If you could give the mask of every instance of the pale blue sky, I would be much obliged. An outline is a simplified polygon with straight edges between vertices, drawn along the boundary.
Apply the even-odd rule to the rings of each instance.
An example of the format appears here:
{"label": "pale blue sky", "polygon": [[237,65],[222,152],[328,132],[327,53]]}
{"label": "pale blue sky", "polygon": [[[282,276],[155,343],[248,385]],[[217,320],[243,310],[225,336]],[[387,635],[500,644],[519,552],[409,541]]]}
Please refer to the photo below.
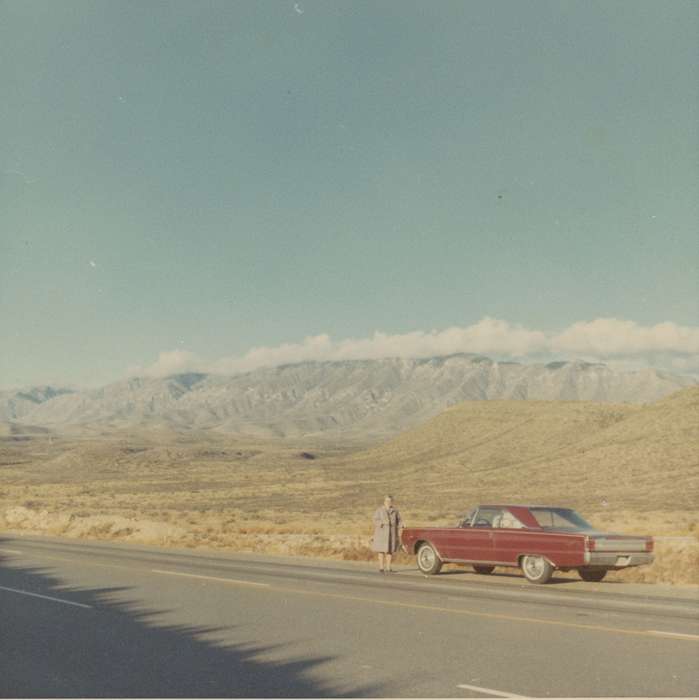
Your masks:
{"label": "pale blue sky", "polygon": [[118,379],[129,366],[151,363],[161,351],[185,350],[209,361],[326,332],[336,339],[468,326],[487,316],[551,333],[575,322],[610,317],[651,325],[667,321],[684,326],[698,326],[699,100],[699,3],[675,1],[485,2],[286,2],[5,1],[0,1],[0,312],[3,323],[0,387],[48,380],[92,384]]}

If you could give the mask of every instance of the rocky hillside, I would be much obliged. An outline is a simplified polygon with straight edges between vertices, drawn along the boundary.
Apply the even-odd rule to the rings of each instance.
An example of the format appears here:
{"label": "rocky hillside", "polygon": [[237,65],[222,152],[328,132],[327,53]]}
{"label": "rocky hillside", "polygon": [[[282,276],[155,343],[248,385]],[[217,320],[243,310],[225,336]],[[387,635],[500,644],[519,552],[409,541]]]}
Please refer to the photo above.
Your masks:
{"label": "rocky hillside", "polygon": [[182,429],[194,428],[263,436],[291,436],[332,431],[368,435],[390,435],[429,419],[450,406],[470,400],[518,399],[591,401],[621,403],[649,403],[694,383],[692,379],[670,375],[651,369],[629,372],[615,371],[605,365],[577,361],[534,364],[499,362],[471,354],[425,359],[395,359],[331,362],[311,362],[257,370],[242,375],[224,376],[191,373],[162,378],[132,378],[94,390],[75,392],[46,388],[0,395],[0,420],[47,426],[99,424],[121,427],[136,423],[160,425]]}

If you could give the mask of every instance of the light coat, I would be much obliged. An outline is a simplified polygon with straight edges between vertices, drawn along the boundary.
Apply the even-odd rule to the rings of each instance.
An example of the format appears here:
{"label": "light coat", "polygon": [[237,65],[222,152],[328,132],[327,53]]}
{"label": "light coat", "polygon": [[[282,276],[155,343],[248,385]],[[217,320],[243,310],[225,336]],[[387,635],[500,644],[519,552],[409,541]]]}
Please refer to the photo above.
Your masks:
{"label": "light coat", "polygon": [[373,551],[392,554],[397,551],[400,546],[400,530],[403,526],[402,519],[398,510],[392,507],[388,509],[384,506],[380,506],[373,515],[374,533],[372,544]]}

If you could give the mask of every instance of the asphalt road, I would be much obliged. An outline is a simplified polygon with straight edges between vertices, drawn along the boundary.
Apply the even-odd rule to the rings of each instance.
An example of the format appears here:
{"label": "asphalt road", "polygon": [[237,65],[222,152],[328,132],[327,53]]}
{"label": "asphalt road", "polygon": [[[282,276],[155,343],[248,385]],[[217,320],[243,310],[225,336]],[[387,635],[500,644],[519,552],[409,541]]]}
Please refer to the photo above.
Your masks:
{"label": "asphalt road", "polygon": [[300,559],[205,553],[68,540],[0,535],[0,697],[229,697],[408,696],[465,697],[699,696],[699,600],[694,589],[662,589],[652,586],[569,583],[534,586],[515,576],[479,576],[464,570],[427,579],[408,567],[389,577],[363,565]]}

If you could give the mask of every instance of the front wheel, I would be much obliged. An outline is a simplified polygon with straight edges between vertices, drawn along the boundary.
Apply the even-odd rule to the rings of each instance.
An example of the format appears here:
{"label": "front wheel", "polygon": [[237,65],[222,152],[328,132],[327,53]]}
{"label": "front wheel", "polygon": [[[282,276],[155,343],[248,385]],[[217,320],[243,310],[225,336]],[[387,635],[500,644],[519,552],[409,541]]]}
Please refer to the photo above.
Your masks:
{"label": "front wheel", "polygon": [[417,565],[420,571],[426,575],[438,574],[442,567],[442,563],[435,550],[430,544],[426,543],[421,545],[417,553]]}
{"label": "front wheel", "polygon": [[608,571],[604,569],[600,570],[593,570],[579,569],[578,572],[582,580],[589,582],[598,582],[604,579],[607,572]]}
{"label": "front wheel", "polygon": [[541,584],[547,583],[551,579],[554,568],[545,558],[539,555],[528,555],[522,558],[521,567],[523,572],[527,580],[532,583]]}
{"label": "front wheel", "polygon": [[491,574],[494,570],[496,566],[482,565],[473,565],[474,571],[478,574],[485,574],[483,575]]}

